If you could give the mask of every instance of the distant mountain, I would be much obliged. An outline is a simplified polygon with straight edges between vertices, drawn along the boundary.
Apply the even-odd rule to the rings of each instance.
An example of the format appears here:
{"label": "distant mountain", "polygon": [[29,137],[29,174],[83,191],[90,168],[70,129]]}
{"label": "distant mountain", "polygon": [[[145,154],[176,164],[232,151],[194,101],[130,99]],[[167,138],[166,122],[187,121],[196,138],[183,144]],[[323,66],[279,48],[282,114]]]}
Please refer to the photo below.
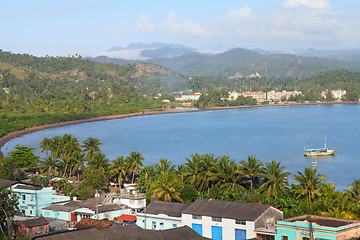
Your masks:
{"label": "distant mountain", "polygon": [[[91,59],[100,62],[112,62],[120,65],[138,63],[144,61],[156,64],[165,67],[171,71],[187,75],[211,76],[224,77],[237,77],[253,75],[257,73],[263,76],[308,78],[315,73],[332,70],[347,69],[351,71],[360,71],[360,49],[344,50],[295,49],[288,53],[283,53],[279,51],[267,51],[259,49],[250,50],[241,48],[237,48],[216,54],[202,54],[193,49],[185,47],[181,45],[162,43],[155,43],[147,44],[138,43],[134,44],[130,44],[127,48],[117,52],[116,51],[106,56],[101,56]],[[133,57],[129,58],[132,53]],[[141,49],[145,47],[149,49]]]}

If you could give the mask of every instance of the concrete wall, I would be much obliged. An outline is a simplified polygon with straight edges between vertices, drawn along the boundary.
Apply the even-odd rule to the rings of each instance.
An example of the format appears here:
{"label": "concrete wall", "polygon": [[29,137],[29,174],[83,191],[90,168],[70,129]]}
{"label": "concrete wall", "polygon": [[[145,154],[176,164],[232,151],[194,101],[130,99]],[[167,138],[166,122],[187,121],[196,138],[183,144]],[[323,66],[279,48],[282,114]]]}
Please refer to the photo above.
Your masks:
{"label": "concrete wall", "polygon": [[[141,213],[136,213],[137,220],[136,224],[140,227],[145,229],[145,224],[147,229],[154,229],[153,227],[153,222],[155,222],[156,227],[155,229],[160,230],[164,230],[171,229],[171,228],[183,226],[181,219],[181,217],[178,218],[174,217],[170,217],[164,214],[154,215],[150,214],[146,214],[146,225],[145,223],[145,214]],[[176,226],[173,225],[176,224]]]}
{"label": "concrete wall", "polygon": [[230,219],[222,218],[222,222],[216,222],[212,220],[212,217],[206,216],[202,216],[202,219],[192,219],[192,215],[190,214],[182,214],[182,224],[185,225],[189,226],[191,229],[193,223],[197,224],[201,224],[203,232],[202,236],[210,238],[212,237],[212,232],[211,227],[213,226],[222,227],[222,229],[223,239],[230,240],[236,239],[235,238],[235,229],[247,230],[246,231],[246,237],[247,239],[252,238],[254,238],[254,230],[255,226],[254,222],[246,221],[245,225],[240,224],[236,224],[236,223],[235,219]]}

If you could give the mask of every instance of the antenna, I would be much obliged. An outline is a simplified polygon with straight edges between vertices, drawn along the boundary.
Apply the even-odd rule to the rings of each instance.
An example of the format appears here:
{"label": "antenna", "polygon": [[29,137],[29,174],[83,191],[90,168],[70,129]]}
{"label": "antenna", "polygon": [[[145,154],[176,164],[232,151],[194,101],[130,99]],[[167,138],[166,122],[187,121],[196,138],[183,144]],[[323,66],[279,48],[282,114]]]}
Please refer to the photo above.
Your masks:
{"label": "antenna", "polygon": [[326,135],[325,137],[325,149],[326,147]]}

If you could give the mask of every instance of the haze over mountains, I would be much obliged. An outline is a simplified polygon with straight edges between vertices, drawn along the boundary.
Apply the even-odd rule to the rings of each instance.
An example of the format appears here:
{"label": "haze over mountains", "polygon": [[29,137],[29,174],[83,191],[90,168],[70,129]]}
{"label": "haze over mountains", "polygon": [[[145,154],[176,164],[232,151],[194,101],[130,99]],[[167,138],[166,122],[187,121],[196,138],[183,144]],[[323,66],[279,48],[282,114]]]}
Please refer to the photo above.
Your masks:
{"label": "haze over mountains", "polygon": [[174,72],[186,75],[214,76],[223,77],[245,77],[258,72],[261,76],[288,77],[294,77],[305,78],[319,72],[342,69],[347,69],[351,71],[360,71],[360,49],[334,50],[296,49],[287,52],[277,51],[266,51],[259,49],[250,50],[241,48],[231,49],[227,51],[219,53],[205,53],[177,44],[155,42],[147,44],[141,43],[137,43],[131,44],[127,47],[113,47],[93,58],[87,58],[95,61],[104,62],[112,62],[120,65],[144,62],[144,61],[163,66]]}

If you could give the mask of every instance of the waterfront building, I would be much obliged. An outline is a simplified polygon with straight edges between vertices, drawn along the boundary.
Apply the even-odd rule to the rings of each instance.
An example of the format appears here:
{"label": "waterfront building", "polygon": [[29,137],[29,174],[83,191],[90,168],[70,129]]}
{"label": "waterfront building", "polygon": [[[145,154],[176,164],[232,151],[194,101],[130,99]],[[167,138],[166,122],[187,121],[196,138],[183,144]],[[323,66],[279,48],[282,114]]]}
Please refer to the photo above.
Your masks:
{"label": "waterfront building", "polygon": [[151,229],[164,230],[178,227],[183,226],[182,221],[182,214],[183,210],[190,206],[190,204],[170,202],[160,201],[153,201],[145,209],[140,212],[136,214],[137,218],[137,225],[145,229]]}
{"label": "waterfront building", "polygon": [[78,201],[65,201],[67,202],[62,202],[51,205],[42,209],[42,215],[45,217],[49,217],[62,220],[78,222],[83,218],[100,219],[113,219],[122,215],[123,214],[130,214],[130,208],[123,204],[97,204],[92,202]]}
{"label": "waterfront building", "polygon": [[358,239],[360,236],[360,221],[356,220],[336,218],[312,215],[303,215],[278,221],[276,225],[277,227],[277,234],[275,240],[294,240],[317,239],[339,240],[354,239]]}
{"label": "waterfront building", "polygon": [[214,239],[239,240],[252,238],[263,239],[274,239],[276,234],[275,224],[279,220],[283,220],[283,212],[269,205],[243,202],[234,202],[209,199],[198,199],[182,212],[182,224],[190,227],[202,236]]}
{"label": "waterfront building", "polygon": [[195,101],[199,100],[199,99],[201,95],[201,93],[198,93],[198,92],[194,94],[181,95],[181,101]]}
{"label": "waterfront building", "polygon": [[328,90],[324,91],[321,92],[321,96],[325,99],[326,99],[326,96],[329,91],[330,91],[333,98],[337,100],[341,100],[346,94],[346,90],[338,89],[336,90],[330,90],[332,91]]}

